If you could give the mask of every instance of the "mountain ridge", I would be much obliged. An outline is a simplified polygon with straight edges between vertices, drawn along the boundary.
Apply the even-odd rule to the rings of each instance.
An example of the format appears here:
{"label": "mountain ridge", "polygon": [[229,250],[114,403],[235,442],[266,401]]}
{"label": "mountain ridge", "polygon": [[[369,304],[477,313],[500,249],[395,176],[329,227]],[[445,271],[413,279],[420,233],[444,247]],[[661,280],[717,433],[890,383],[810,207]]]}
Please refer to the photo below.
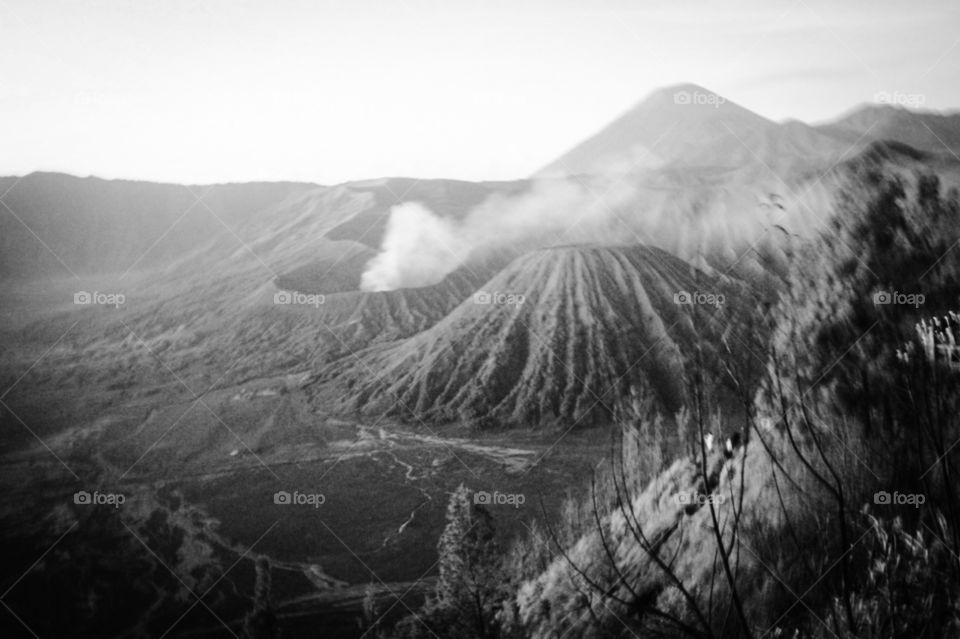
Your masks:
{"label": "mountain ridge", "polygon": [[733,167],[756,162],[779,174],[833,164],[853,150],[860,150],[871,141],[890,139],[927,151],[960,152],[960,113],[916,110],[888,104],[863,104],[825,122],[808,123],[795,119],[772,121],[698,84],[682,83],[657,89],[609,123],[536,172],[536,176],[570,176],[605,174],[629,174],[658,168]]}

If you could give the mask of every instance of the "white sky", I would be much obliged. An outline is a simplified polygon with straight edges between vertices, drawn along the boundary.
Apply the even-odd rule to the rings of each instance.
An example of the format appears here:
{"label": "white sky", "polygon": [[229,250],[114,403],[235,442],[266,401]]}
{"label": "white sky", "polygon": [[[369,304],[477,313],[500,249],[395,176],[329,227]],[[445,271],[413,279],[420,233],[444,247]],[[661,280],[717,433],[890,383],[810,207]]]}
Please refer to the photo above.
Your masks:
{"label": "white sky", "polygon": [[73,0],[0,0],[0,174],[22,174],[35,170],[194,183],[287,179],[327,183],[389,175],[504,180],[528,175],[597,130],[658,87],[687,81],[698,83],[767,117],[823,120],[884,92],[921,95],[926,109],[960,108],[960,1],[937,2],[796,0],[752,0],[748,2],[500,0],[287,1]]}

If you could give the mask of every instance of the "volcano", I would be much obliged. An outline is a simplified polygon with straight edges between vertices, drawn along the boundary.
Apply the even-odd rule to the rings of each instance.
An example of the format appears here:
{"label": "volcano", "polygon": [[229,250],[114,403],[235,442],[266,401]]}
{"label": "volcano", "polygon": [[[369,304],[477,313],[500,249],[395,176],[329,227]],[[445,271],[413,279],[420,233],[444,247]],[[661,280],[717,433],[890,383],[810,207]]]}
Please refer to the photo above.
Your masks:
{"label": "volcano", "polygon": [[622,247],[570,246],[542,249],[521,256],[430,329],[390,347],[367,349],[358,358],[339,362],[324,373],[343,384],[344,408],[423,420],[479,420],[481,426],[558,423],[601,424],[638,410],[642,398],[652,393],[669,411],[678,408],[683,398],[684,347],[696,334],[692,317],[695,312],[718,318],[724,311],[721,305],[697,307],[678,303],[685,293],[719,294],[723,279],[696,269],[660,249],[635,245]]}

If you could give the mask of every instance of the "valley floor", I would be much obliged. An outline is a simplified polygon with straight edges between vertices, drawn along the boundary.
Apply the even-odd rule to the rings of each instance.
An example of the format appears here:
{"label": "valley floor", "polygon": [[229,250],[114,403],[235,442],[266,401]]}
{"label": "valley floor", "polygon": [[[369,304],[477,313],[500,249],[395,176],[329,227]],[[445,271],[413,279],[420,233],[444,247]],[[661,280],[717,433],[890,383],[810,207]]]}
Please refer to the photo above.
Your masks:
{"label": "valley floor", "polygon": [[[439,430],[425,425],[327,415],[309,403],[303,376],[282,375],[217,389],[193,399],[158,388],[125,402],[117,401],[78,420],[57,418],[63,404],[22,404],[31,424],[44,424],[35,437],[13,438],[0,460],[0,517],[3,523],[5,603],[31,627],[57,632],[76,624],[112,636],[174,636],[231,636],[224,626],[237,633],[251,605],[257,560],[268,560],[272,579],[271,596],[286,637],[315,636],[319,630],[335,636],[357,635],[365,597],[390,619],[409,614],[431,589],[437,569],[437,543],[449,494],[460,484],[493,495],[490,509],[506,540],[520,533],[545,511],[555,511],[576,478],[585,478],[610,445],[577,431],[467,435],[453,425]],[[75,503],[81,490],[102,501],[105,495],[122,496],[122,504]],[[29,431],[13,400],[4,427]],[[80,388],[92,405],[96,388]],[[11,623],[11,637],[26,630]],[[49,597],[50,581],[56,582],[56,597]]]}

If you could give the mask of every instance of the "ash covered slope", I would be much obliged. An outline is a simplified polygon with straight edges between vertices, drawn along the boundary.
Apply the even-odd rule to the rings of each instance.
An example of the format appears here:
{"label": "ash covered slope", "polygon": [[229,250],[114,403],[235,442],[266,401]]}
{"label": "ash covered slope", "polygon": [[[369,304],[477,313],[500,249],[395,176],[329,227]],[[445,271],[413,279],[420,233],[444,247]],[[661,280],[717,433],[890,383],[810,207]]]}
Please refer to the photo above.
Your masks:
{"label": "ash covered slope", "polygon": [[[643,392],[650,389],[669,411],[678,407],[683,393],[683,345],[694,338],[691,306],[677,304],[673,296],[680,291],[717,291],[719,281],[663,251],[642,246],[619,247],[569,246],[539,250],[523,255],[481,287],[494,298],[487,304],[470,298],[432,328],[392,347],[368,349],[358,360],[346,358],[324,372],[342,384],[344,408],[435,421],[483,418],[481,425],[533,425],[575,421],[583,425],[607,423],[615,416],[630,415]],[[702,306],[696,312],[711,315],[720,312],[714,306]]]}

